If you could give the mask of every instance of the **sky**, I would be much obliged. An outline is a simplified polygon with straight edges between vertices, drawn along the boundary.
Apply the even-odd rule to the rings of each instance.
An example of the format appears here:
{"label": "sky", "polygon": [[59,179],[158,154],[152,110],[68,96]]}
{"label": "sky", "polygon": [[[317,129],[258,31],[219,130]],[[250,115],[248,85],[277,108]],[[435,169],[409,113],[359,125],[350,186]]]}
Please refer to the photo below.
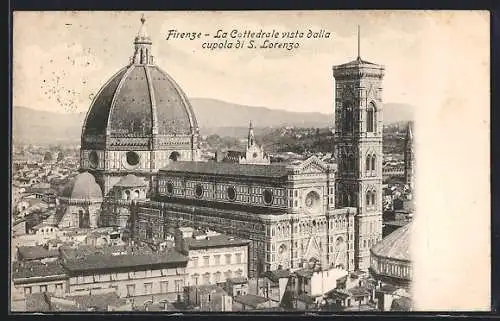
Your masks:
{"label": "sky", "polygon": [[[360,50],[362,59],[386,66],[383,98],[385,102],[395,102],[417,105],[422,93],[422,86],[440,75],[423,74],[423,68],[430,51],[426,44],[429,36],[435,35],[438,28],[444,40],[451,31],[449,18],[442,14],[401,12],[315,11],[310,12],[145,12],[146,28],[153,42],[153,53],[157,64],[174,78],[189,97],[213,98],[244,105],[260,106],[291,111],[333,112],[333,87],[332,66],[354,60],[357,55],[357,25],[361,29]],[[139,29],[141,12],[16,12],[14,16],[13,47],[13,105],[59,112],[85,112],[99,88],[116,72],[128,63],[133,51],[133,40]],[[214,35],[219,28],[225,31],[238,30],[291,32],[308,30],[330,32],[330,38],[289,40],[299,42],[300,47],[291,51],[276,49],[207,50],[202,48],[202,43],[215,40],[210,38],[192,41],[184,39],[165,40],[169,28],[183,32],[199,32]],[[454,50],[442,47],[436,50]]]}

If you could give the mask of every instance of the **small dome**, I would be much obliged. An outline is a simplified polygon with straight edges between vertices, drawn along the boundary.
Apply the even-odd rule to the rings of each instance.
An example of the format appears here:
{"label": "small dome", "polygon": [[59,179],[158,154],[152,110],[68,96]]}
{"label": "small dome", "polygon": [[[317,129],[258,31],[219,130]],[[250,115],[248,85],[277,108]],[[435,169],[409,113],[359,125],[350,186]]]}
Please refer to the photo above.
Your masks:
{"label": "small dome", "polygon": [[75,200],[87,200],[102,199],[102,191],[99,185],[97,184],[93,175],[87,172],[84,172],[79,174],[72,180],[66,184],[62,192],[62,196],[68,198]]}
{"label": "small dome", "polygon": [[118,183],[113,186],[118,187],[139,187],[148,186],[148,183],[146,182],[142,179],[132,174],[129,174],[121,179]]}
{"label": "small dome", "polygon": [[398,260],[411,262],[410,249],[411,235],[412,221],[404,226],[399,228],[390,234],[385,238],[374,246],[371,250],[372,254],[376,256],[381,257]]}

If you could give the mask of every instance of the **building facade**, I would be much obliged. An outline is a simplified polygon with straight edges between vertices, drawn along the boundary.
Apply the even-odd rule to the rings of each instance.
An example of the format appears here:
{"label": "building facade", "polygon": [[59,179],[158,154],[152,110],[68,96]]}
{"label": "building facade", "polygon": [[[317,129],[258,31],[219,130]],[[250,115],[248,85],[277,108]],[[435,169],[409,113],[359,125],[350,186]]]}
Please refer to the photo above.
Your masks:
{"label": "building facade", "polygon": [[230,163],[175,162],[159,171],[157,181],[157,191],[150,201],[135,203],[133,237],[143,241],[161,238],[167,226],[191,226],[210,229],[222,233],[250,240],[249,249],[249,275],[253,276],[267,270],[274,270],[280,267],[296,269],[312,263],[320,262],[324,267],[331,266],[354,270],[354,219],[356,208],[335,208],[334,181],[335,165],[325,163],[313,156],[306,161],[298,165],[273,164],[268,166]]}
{"label": "building facade", "polygon": [[195,235],[190,227],[185,229],[176,229],[175,234],[175,247],[178,251],[186,254],[189,258],[187,269],[189,277],[186,284],[192,286],[215,284],[222,284],[232,277],[248,278],[248,247],[249,241],[217,233],[210,233]]}
{"label": "building facade", "polygon": [[111,253],[104,253],[106,248],[87,247],[93,252],[87,251],[82,247],[77,248],[61,248],[61,259],[67,275],[67,292],[86,294],[105,289],[113,289],[121,297],[133,297],[159,294],[164,295],[171,300],[180,299],[187,276],[186,266],[189,258],[171,249],[164,253],[142,253],[138,248],[133,252],[126,250],[118,251]]}
{"label": "building facade", "polygon": [[[359,59],[334,67],[336,125],[335,144],[338,166],[325,163],[315,157],[293,164],[269,164],[261,148],[256,145],[252,125],[249,130],[246,157],[235,163],[198,162],[198,129],[195,115],[185,94],[170,76],[155,65],[151,51],[151,38],[146,34],[143,18],[141,28],[134,42],[135,52],[129,63],[106,83],[93,102],[83,125],[80,162],[81,170],[94,175],[103,192],[104,204],[119,204],[107,208],[102,225],[123,225],[128,222],[134,239],[151,243],[166,240],[169,227],[190,226],[208,229],[249,240],[248,274],[251,278],[267,270],[284,269],[298,269],[309,265],[340,268],[351,271],[355,269],[367,269],[369,264],[369,248],[382,238],[382,81],[385,68]],[[140,188],[136,197],[127,197],[127,190],[132,193],[142,185],[134,179],[136,186],[118,184],[130,174],[147,183],[146,196]]]}

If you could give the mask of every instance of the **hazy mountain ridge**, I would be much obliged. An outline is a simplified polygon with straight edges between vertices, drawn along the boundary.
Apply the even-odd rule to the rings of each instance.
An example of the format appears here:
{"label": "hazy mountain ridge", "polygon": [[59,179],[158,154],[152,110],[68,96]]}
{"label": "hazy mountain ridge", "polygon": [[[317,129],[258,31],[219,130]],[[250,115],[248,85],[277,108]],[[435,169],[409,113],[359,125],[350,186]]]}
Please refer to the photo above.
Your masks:
{"label": "hazy mountain ridge", "polygon": [[[296,127],[321,128],[332,126],[333,122],[331,115],[315,112],[292,112],[262,107],[248,106],[230,103],[214,99],[200,98],[192,98],[190,101],[195,112],[202,136],[214,133],[227,136],[245,136],[251,119],[257,128],[292,126]],[[82,125],[85,118],[85,113],[66,114],[32,109],[25,107],[18,106],[13,109],[12,123],[13,129],[12,133],[14,142],[19,143],[44,144],[79,144]],[[407,104],[388,103],[384,105],[384,123],[389,123],[412,120],[413,107]]]}

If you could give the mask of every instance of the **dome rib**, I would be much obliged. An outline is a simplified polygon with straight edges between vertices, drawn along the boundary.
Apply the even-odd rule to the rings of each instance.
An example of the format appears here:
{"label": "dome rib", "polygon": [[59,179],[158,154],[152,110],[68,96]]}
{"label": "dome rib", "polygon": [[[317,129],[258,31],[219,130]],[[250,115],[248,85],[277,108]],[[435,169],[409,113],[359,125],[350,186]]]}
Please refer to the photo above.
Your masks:
{"label": "dome rib", "polygon": [[157,66],[155,66],[157,70],[160,74],[162,74],[169,80],[177,94],[179,95],[181,99],[183,104],[187,107],[186,113],[189,119],[190,123],[190,127],[191,131],[192,131],[198,128],[196,117],[194,116],[194,112],[192,107],[184,92],[183,91],[174,79],[166,72],[162,70]]}
{"label": "dome rib", "polygon": [[148,88],[149,92],[151,106],[152,124],[152,134],[158,134],[158,118],[156,104],[155,92],[154,91],[153,85],[149,68],[145,67],[144,66],[146,76],[146,80],[148,84]]}
{"label": "dome rib", "polygon": [[139,65],[135,64],[124,78],[119,89],[117,90],[109,119],[109,130],[111,135],[131,135],[143,137],[152,135],[153,119],[151,105],[151,95],[149,91],[149,85],[147,80],[146,69],[146,65]]}
{"label": "dome rib", "polygon": [[124,68],[127,68],[126,71],[122,77],[114,93],[112,101],[111,101],[109,110],[108,115],[106,130],[106,135],[109,135],[111,130],[110,123],[111,116],[113,112],[116,102],[117,97],[125,81],[128,77],[134,68],[134,65],[130,65]]}
{"label": "dome rib", "polygon": [[[102,135],[103,143],[109,139],[123,139],[133,137],[151,139],[155,136],[174,136],[191,137],[189,145],[192,145],[193,137],[198,135],[198,125],[193,108],[182,89],[169,74],[155,65],[133,63],[122,69],[100,90],[95,102],[88,113],[84,126],[87,130],[82,131],[82,146],[87,149],[98,148],[95,144],[95,134]],[[95,126],[92,120],[99,115],[99,124]],[[89,127],[96,128],[90,131]]]}
{"label": "dome rib", "polygon": [[[110,101],[101,101],[110,98],[112,100],[116,93],[119,84],[125,72],[128,67],[123,67],[110,78],[99,90],[93,99],[89,109],[86,114],[84,122],[82,129],[82,139],[88,134],[88,130],[91,128],[97,132],[104,131],[98,134],[106,134],[106,130],[110,113],[111,105]],[[113,82],[118,79],[120,79],[117,85],[113,87]],[[100,122],[104,122],[106,124],[95,124]],[[102,104],[96,105],[100,100]],[[104,94],[108,90],[112,92]],[[95,125],[90,127],[89,124]],[[103,127],[102,129],[95,127]]]}

